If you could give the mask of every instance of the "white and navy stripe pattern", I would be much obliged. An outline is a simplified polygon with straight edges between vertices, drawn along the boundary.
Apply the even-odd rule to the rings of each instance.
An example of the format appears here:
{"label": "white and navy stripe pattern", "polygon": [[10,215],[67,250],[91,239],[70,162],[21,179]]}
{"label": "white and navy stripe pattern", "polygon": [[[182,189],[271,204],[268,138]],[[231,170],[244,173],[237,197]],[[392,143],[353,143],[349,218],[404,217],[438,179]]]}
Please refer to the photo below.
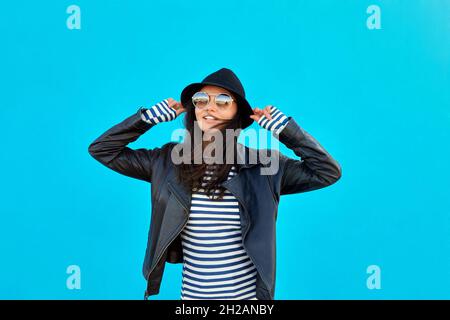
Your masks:
{"label": "white and navy stripe pattern", "polygon": [[[181,233],[181,237],[184,257],[181,296],[181,300],[202,300],[206,299],[221,300],[256,300],[256,268],[247,254],[242,244],[240,213],[237,199],[226,189],[223,199],[209,198],[202,187],[197,190],[192,189],[192,199],[189,218],[188,222]],[[211,164],[202,181],[211,180]],[[228,176],[228,180],[236,174],[236,169],[234,165]],[[201,186],[205,187],[205,181]],[[216,190],[217,195],[220,190]]]}
{"label": "white and navy stripe pattern", "polygon": [[165,122],[173,120],[176,118],[176,111],[169,106],[168,99],[165,99],[160,102],[154,105],[150,108],[144,110],[141,114],[142,120],[154,125],[160,122]]}
{"label": "white and navy stripe pattern", "polygon": [[264,128],[271,131],[272,132],[276,135],[279,135],[284,128],[287,124],[289,120],[289,118],[284,115],[279,109],[274,106],[270,106],[270,114],[272,118],[272,120],[270,120],[264,115],[258,120],[258,124]]}

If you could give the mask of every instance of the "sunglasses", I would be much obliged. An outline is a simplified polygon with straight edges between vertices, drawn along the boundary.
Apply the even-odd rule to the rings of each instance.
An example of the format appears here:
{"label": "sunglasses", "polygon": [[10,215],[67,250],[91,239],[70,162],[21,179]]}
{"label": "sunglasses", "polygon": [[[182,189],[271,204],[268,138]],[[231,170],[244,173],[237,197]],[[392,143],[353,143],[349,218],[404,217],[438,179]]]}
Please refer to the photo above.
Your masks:
{"label": "sunglasses", "polygon": [[199,109],[203,109],[209,104],[210,100],[210,96],[214,96],[214,101],[217,106],[221,109],[225,109],[229,107],[232,103],[235,100],[228,94],[224,93],[216,94],[216,95],[205,93],[207,92],[198,92],[194,94],[192,98],[192,102],[195,107]]}

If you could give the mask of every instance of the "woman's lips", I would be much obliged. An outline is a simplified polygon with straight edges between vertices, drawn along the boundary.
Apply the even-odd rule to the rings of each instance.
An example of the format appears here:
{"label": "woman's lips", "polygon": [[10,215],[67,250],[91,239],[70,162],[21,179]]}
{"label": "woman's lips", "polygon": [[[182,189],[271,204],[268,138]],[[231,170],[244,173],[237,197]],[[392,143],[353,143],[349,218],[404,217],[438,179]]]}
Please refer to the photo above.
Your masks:
{"label": "woman's lips", "polygon": [[207,123],[211,123],[219,121],[219,120],[212,116],[207,116],[208,118],[203,117],[202,119]]}
{"label": "woman's lips", "polygon": [[212,119],[204,118],[202,119],[206,122],[215,122],[220,120]]}

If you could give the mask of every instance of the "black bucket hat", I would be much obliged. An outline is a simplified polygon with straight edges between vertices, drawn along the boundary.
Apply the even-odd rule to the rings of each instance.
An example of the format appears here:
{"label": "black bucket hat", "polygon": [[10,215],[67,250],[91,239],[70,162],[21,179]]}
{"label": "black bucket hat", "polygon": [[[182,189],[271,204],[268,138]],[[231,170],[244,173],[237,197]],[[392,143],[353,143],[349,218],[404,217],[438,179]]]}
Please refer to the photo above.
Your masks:
{"label": "black bucket hat", "polygon": [[243,116],[243,120],[242,123],[243,129],[251,125],[254,120],[249,117],[249,116],[254,114],[252,108],[245,97],[245,92],[241,82],[233,71],[227,68],[221,68],[221,69],[209,75],[202,80],[202,82],[192,83],[184,88],[181,94],[181,102],[184,107],[192,104],[192,96],[205,85],[212,85],[221,87],[226,89],[233,93],[237,101],[236,102],[239,109]]}

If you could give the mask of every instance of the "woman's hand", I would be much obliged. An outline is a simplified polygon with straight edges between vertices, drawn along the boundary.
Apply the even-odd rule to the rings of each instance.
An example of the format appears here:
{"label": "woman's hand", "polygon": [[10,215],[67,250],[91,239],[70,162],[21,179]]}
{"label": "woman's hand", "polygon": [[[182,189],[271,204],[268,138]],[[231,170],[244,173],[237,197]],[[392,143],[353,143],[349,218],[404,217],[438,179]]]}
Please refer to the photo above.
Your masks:
{"label": "woman's hand", "polygon": [[254,115],[251,115],[250,118],[251,118],[257,122],[259,122],[259,121],[262,116],[266,116],[269,120],[271,119],[270,112],[270,104],[263,109],[255,108],[253,109]]}
{"label": "woman's hand", "polygon": [[186,110],[181,103],[171,98],[167,98],[168,103],[170,108],[174,109],[176,112],[176,117],[178,117],[181,113],[186,112]]}
{"label": "woman's hand", "polygon": [[275,133],[275,134],[279,134],[283,128],[287,125],[289,118],[284,115],[279,109],[272,105],[268,105],[263,109],[255,108],[253,109],[254,115],[249,116],[258,123],[262,127]]}
{"label": "woman's hand", "polygon": [[172,98],[167,98],[149,108],[144,110],[141,115],[141,119],[151,124],[156,124],[162,122],[166,122],[171,121],[178,117],[182,113],[186,111],[186,110],[181,103],[177,101]]}

